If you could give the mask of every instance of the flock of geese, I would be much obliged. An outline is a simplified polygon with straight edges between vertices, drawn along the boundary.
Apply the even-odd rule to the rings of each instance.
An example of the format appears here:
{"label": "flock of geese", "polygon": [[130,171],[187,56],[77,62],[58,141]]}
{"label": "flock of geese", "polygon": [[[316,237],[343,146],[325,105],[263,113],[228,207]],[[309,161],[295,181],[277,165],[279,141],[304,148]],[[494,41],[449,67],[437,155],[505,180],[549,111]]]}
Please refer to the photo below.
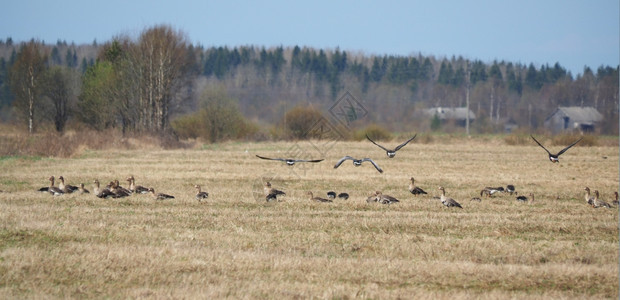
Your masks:
{"label": "flock of geese", "polygon": [[[121,187],[118,180],[111,181],[103,188],[98,179],[93,180],[94,188],[92,194],[100,198],[121,198],[136,194],[149,194],[156,200],[174,199],[175,197],[168,194],[155,192],[154,188],[136,185],[134,176],[132,175],[125,179],[129,184],[128,188]],[[85,188],[83,182],[78,186],[66,184],[63,176],[58,177],[58,186],[55,186],[55,176],[49,176],[49,186],[38,189],[38,191],[49,193],[56,196],[73,193],[90,194],[90,191]],[[603,207],[611,209],[612,205],[600,199],[600,194],[598,190],[593,191],[593,197],[589,187],[584,187],[586,203],[595,208]],[[349,194],[344,192],[338,194],[333,191],[327,192],[327,198],[316,196],[309,190],[307,194],[310,200],[316,202],[328,203],[332,202],[337,198],[345,200],[349,199]],[[397,198],[384,194],[380,191],[374,191],[365,199],[369,203],[393,204],[400,202]],[[518,194],[513,184],[505,187],[484,187],[480,192],[480,197],[490,197],[500,193]],[[384,170],[374,161],[370,158],[363,158],[359,159],[346,155],[336,162],[334,169],[338,168],[345,160],[351,160],[354,166],[359,167],[365,162],[370,162],[380,174]],[[299,163],[319,163],[325,159],[308,159],[274,158],[256,155],[260,159],[285,162],[289,167]],[[278,201],[278,197],[285,196],[285,192],[272,187],[268,180],[264,185],[264,193],[266,202]],[[388,149],[374,141],[366,135],[367,140],[385,151],[388,158],[394,158],[397,152],[416,138],[417,134],[392,149]],[[534,141],[547,152],[549,159],[552,163],[559,163],[559,156],[578,143],[583,137],[574,142],[557,153],[552,153],[531,135]],[[445,206],[463,208],[457,201],[446,196],[446,189],[441,186],[437,189],[442,192],[439,197],[432,197],[438,200]],[[411,176],[408,191],[415,196],[429,194],[417,185],[415,179]],[[193,185],[196,191],[195,199],[201,201],[209,197],[209,193],[202,191],[200,185]],[[535,200],[533,194],[529,192],[528,196],[520,195],[514,198],[518,201],[531,202]],[[618,205],[618,192],[614,192],[616,197],[612,204]],[[482,201],[479,197],[473,197],[471,201]]]}

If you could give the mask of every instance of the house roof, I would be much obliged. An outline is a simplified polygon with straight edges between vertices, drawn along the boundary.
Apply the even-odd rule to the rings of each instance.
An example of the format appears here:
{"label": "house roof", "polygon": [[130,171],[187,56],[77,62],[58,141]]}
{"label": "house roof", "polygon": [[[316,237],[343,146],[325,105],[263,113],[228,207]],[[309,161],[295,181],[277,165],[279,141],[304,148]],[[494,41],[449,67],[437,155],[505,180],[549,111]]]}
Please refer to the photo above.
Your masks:
{"label": "house roof", "polygon": [[471,121],[476,118],[475,114],[470,110],[468,111],[466,107],[447,108],[445,107],[436,107],[425,110],[426,113],[431,116],[437,115],[441,120],[450,119],[465,120],[467,116],[467,112],[469,112],[469,117]]}
{"label": "house roof", "polygon": [[579,107],[573,106],[575,107],[558,107],[547,119],[547,120],[554,116],[554,115],[559,114],[564,117],[569,117],[572,122],[585,123],[590,123],[602,121],[603,117],[595,108],[591,107]]}

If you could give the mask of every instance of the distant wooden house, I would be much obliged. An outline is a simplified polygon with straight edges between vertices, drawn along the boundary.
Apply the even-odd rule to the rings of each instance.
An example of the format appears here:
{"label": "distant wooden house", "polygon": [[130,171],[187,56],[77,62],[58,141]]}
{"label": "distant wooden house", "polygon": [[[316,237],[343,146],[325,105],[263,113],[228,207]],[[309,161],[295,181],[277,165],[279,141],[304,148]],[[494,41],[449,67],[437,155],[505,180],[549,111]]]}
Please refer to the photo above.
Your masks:
{"label": "distant wooden house", "polygon": [[602,122],[603,117],[594,107],[558,107],[544,122],[545,127],[551,130],[552,133],[560,133],[566,131],[572,131],[591,132],[595,130],[599,122]]}
{"label": "distant wooden house", "polygon": [[444,122],[447,121],[454,121],[456,125],[461,126],[466,126],[466,120],[468,113],[469,115],[470,123],[474,121],[476,117],[473,111],[469,110],[465,107],[448,108],[444,107],[436,107],[425,110],[425,113],[432,118],[436,115],[440,121]]}

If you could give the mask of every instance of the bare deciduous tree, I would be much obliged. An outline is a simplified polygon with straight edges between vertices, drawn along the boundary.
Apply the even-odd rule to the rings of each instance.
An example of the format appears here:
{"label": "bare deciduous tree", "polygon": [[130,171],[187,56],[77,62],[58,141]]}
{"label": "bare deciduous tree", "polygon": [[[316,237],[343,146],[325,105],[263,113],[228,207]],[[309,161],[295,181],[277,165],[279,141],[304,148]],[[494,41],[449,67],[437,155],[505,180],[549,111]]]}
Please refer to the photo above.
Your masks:
{"label": "bare deciduous tree", "polygon": [[15,96],[15,105],[26,117],[29,133],[33,133],[35,129],[35,110],[38,106],[40,102],[40,85],[42,77],[46,67],[44,62],[47,60],[46,56],[43,52],[43,48],[39,41],[32,40],[22,46],[18,54],[15,62],[10,71],[10,78],[11,88]]}

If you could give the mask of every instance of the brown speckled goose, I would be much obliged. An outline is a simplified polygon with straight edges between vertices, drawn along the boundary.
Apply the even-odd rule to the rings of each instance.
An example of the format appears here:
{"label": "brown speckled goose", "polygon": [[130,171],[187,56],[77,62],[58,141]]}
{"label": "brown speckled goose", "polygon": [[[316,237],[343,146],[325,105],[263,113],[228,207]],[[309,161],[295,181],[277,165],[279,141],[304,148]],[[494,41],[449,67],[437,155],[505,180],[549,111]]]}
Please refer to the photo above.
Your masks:
{"label": "brown speckled goose", "polygon": [[592,205],[594,198],[594,196],[591,196],[591,192],[589,187],[585,187],[584,190],[586,191],[585,196],[585,201],[590,205]]}
{"label": "brown speckled goose", "polygon": [[286,195],[286,193],[280,190],[279,190],[272,188],[272,187],[271,183],[267,181],[264,185],[264,193],[268,202],[273,200],[277,200],[277,196],[282,195]]}
{"label": "brown speckled goose", "polygon": [[135,184],[135,179],[133,175],[132,175],[126,179],[129,183],[129,189],[132,193],[141,194],[145,194],[149,193],[148,188],[138,185]]}
{"label": "brown speckled goose", "polygon": [[199,201],[202,201],[203,199],[207,199],[209,195],[208,192],[205,192],[201,191],[201,186],[199,185],[195,185],[194,188],[195,188],[197,192],[195,196],[195,199]]}
{"label": "brown speckled goose", "polygon": [[393,197],[388,195],[384,195],[381,191],[376,191],[375,194],[377,198],[377,201],[383,204],[391,204],[400,202],[399,200]]}
{"label": "brown speckled goose", "polygon": [[55,196],[59,196],[64,194],[64,191],[60,189],[61,188],[55,186],[55,178],[56,177],[52,176],[50,178],[49,176],[50,185],[48,188],[48,192],[53,195]]}
{"label": "brown speckled goose", "polygon": [[445,194],[445,188],[443,187],[439,187],[439,191],[440,189],[442,191],[440,199],[443,205],[444,205],[447,207],[457,207],[462,208],[462,206],[457,202],[454,199],[446,197]]}
{"label": "brown speckled goose", "polygon": [[308,195],[310,200],[312,201],[324,203],[330,203],[334,201],[327,199],[319,197],[314,197],[312,192],[310,191],[308,191],[307,194]]}
{"label": "brown speckled goose", "polygon": [[599,191],[597,190],[594,191],[595,196],[592,202],[592,206],[595,208],[603,207],[607,208],[611,208],[611,205],[608,203],[600,199],[599,198]]}
{"label": "brown speckled goose", "polygon": [[83,183],[80,183],[80,186],[78,188],[79,193],[83,194],[88,193],[90,193],[90,191],[85,188]]}
{"label": "brown speckled goose", "polygon": [[59,185],[58,188],[62,190],[65,193],[71,193],[79,189],[77,188],[79,187],[71,185],[67,185],[66,186],[64,177],[62,175],[58,177],[59,181]]}
{"label": "brown speckled goose", "polygon": [[424,190],[419,187],[415,185],[415,180],[412,176],[410,179],[410,181],[411,181],[409,185],[409,191],[415,196],[422,194],[428,194]]}
{"label": "brown speckled goose", "polygon": [[619,196],[617,191],[614,192],[615,196],[615,200],[612,203],[616,205],[620,204],[619,203]]}
{"label": "brown speckled goose", "polygon": [[155,192],[154,188],[149,188],[149,193],[157,200],[173,199],[175,198],[174,196],[162,193],[155,193]]}
{"label": "brown speckled goose", "polygon": [[93,182],[94,185],[93,192],[98,198],[108,198],[115,197],[115,194],[111,192],[109,188],[105,187],[106,188],[100,188],[100,183],[98,179],[95,179]]}

